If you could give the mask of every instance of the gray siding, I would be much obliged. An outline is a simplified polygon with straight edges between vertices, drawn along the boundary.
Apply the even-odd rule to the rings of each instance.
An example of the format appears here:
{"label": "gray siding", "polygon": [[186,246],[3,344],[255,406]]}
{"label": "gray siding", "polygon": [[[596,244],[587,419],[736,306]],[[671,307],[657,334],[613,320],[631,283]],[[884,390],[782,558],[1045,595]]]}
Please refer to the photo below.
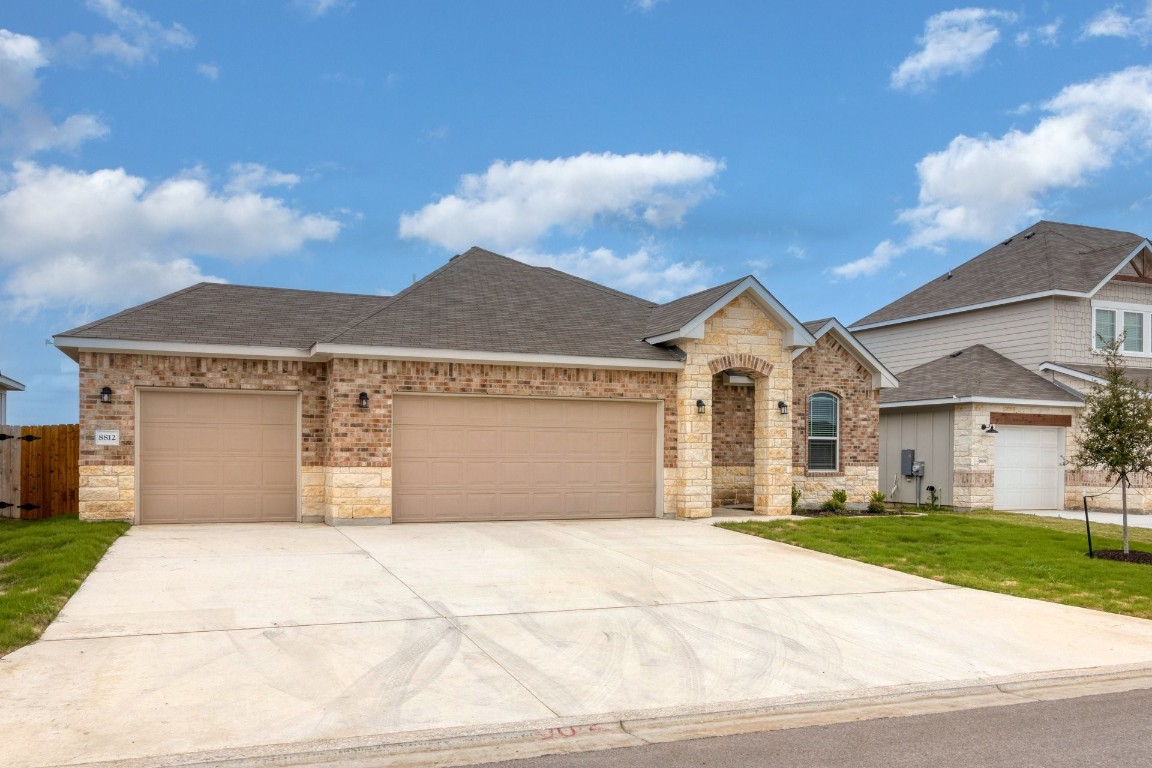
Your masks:
{"label": "gray siding", "polygon": [[976,344],[983,344],[1032,371],[1042,362],[1051,360],[1053,328],[1053,299],[1046,298],[868,330],[854,331],[854,335],[891,370],[896,374]]}
{"label": "gray siding", "polygon": [[[1054,323],[1054,345],[1052,361],[1077,364],[1102,365],[1102,359],[1091,350],[1092,302],[1086,299],[1063,298],[1055,300]],[[1152,286],[1124,281],[1113,280],[1107,284],[1094,296],[1093,300],[1146,306],[1152,309]],[[1152,358],[1129,356],[1124,359],[1128,366],[1138,368],[1152,368]]]}
{"label": "gray siding", "polygon": [[889,495],[889,500],[910,504],[915,502],[915,479],[900,476],[900,451],[909,448],[915,450],[917,460],[926,461],[926,474],[921,485],[921,500],[927,502],[928,495],[925,489],[928,485],[935,485],[942,505],[951,505],[953,497],[953,432],[954,408],[949,407],[936,409],[901,410],[893,412],[880,411],[880,490]]}

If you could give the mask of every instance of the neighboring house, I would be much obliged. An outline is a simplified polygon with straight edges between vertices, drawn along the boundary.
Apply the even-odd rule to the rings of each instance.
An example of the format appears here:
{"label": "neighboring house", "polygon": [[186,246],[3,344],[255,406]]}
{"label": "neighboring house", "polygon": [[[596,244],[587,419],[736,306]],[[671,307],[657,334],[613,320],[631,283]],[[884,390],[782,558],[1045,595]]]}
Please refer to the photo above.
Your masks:
{"label": "neighboring house", "polygon": [[[1134,233],[1041,221],[853,324],[850,330],[901,379],[901,388],[881,394],[881,484],[903,501],[911,500],[915,483],[901,474],[900,450],[911,448],[927,463],[923,484],[937,487],[942,502],[961,508],[1042,509],[1080,507],[1082,495],[1105,491],[1109,486],[1101,471],[1076,471],[1064,462],[1075,452],[1083,397],[1098,380],[1100,343],[1123,335],[1124,358],[1134,377],[1152,377],[1152,249],[1147,239]],[[1145,498],[1146,478],[1139,480],[1135,502],[1152,509],[1152,499]],[[1118,504],[1118,493],[1094,500],[1096,506]]]}
{"label": "neighboring house", "polygon": [[0,425],[7,425],[7,393],[10,391],[25,391],[25,385],[0,373]]}
{"label": "neighboring house", "polygon": [[[710,515],[714,504],[739,499],[751,502],[759,514],[788,514],[794,474],[794,424],[809,407],[793,383],[794,370],[804,370],[803,390],[835,397],[835,413],[821,403],[819,466],[863,498],[875,485],[876,455],[868,466],[865,412],[877,412],[877,391],[896,380],[834,320],[810,332],[752,276],[664,304],[655,304],[552,269],[530,266],[475,247],[392,298],[203,283],[56,336],[55,344],[80,364],[81,518],[157,522],[301,520],[336,524],[459,520]],[[819,359],[831,361],[823,379]]]}

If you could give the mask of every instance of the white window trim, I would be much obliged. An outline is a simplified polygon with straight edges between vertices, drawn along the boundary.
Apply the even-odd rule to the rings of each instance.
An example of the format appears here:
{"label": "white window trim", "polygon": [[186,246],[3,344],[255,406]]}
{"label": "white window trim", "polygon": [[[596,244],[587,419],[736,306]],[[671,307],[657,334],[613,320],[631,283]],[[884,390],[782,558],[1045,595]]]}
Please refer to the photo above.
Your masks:
{"label": "white window trim", "polygon": [[1097,310],[1107,310],[1115,313],[1114,327],[1117,336],[1123,333],[1124,321],[1123,312],[1142,314],[1143,344],[1143,349],[1139,351],[1120,350],[1122,356],[1140,358],[1152,358],[1152,339],[1149,334],[1152,329],[1152,306],[1145,304],[1139,304],[1105,301],[1091,301],[1091,325],[1090,350],[1094,352],[1100,351],[1096,346],[1097,332],[1097,325],[1096,316]]}
{"label": "white window trim", "polygon": [[[805,470],[809,473],[835,473],[840,471],[839,460],[841,413],[841,398],[833,393],[820,391],[809,395],[807,405],[807,438]],[[835,419],[836,434],[835,438],[823,437],[812,437],[811,432],[811,403],[813,398],[818,395],[824,395],[832,398],[836,404]],[[833,468],[825,468],[815,469],[811,467],[811,444],[814,439],[824,441],[833,441],[835,445],[833,455],[835,460]]]}

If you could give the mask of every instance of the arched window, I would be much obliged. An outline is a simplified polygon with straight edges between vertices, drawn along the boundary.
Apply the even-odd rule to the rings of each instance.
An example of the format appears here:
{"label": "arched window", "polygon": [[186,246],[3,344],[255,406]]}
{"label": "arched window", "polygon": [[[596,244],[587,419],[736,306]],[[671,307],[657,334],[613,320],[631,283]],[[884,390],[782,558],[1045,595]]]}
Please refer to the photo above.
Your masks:
{"label": "arched window", "polygon": [[827,393],[815,393],[808,400],[808,469],[815,471],[838,471],[839,441],[839,405],[837,396]]}

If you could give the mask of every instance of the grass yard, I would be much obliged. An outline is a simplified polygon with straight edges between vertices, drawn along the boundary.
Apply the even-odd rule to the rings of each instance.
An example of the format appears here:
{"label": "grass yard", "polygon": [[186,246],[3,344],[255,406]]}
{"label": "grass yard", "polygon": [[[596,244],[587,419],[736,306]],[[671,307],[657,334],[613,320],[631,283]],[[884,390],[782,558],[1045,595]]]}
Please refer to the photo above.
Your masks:
{"label": "grass yard", "polygon": [[111,544],[130,527],[125,523],[81,523],[75,515],[36,521],[18,521],[0,518],[0,657],[36,640],[99,561]]}
{"label": "grass yard", "polygon": [[[1088,558],[1084,522],[991,512],[936,513],[917,516],[862,518],[783,519],[762,522],[724,523],[721,527],[961,586],[1152,619],[1152,566]],[[1100,549],[1120,549],[1120,526],[1093,523],[1093,547]],[[1132,549],[1152,551],[1152,530],[1129,528]]]}

